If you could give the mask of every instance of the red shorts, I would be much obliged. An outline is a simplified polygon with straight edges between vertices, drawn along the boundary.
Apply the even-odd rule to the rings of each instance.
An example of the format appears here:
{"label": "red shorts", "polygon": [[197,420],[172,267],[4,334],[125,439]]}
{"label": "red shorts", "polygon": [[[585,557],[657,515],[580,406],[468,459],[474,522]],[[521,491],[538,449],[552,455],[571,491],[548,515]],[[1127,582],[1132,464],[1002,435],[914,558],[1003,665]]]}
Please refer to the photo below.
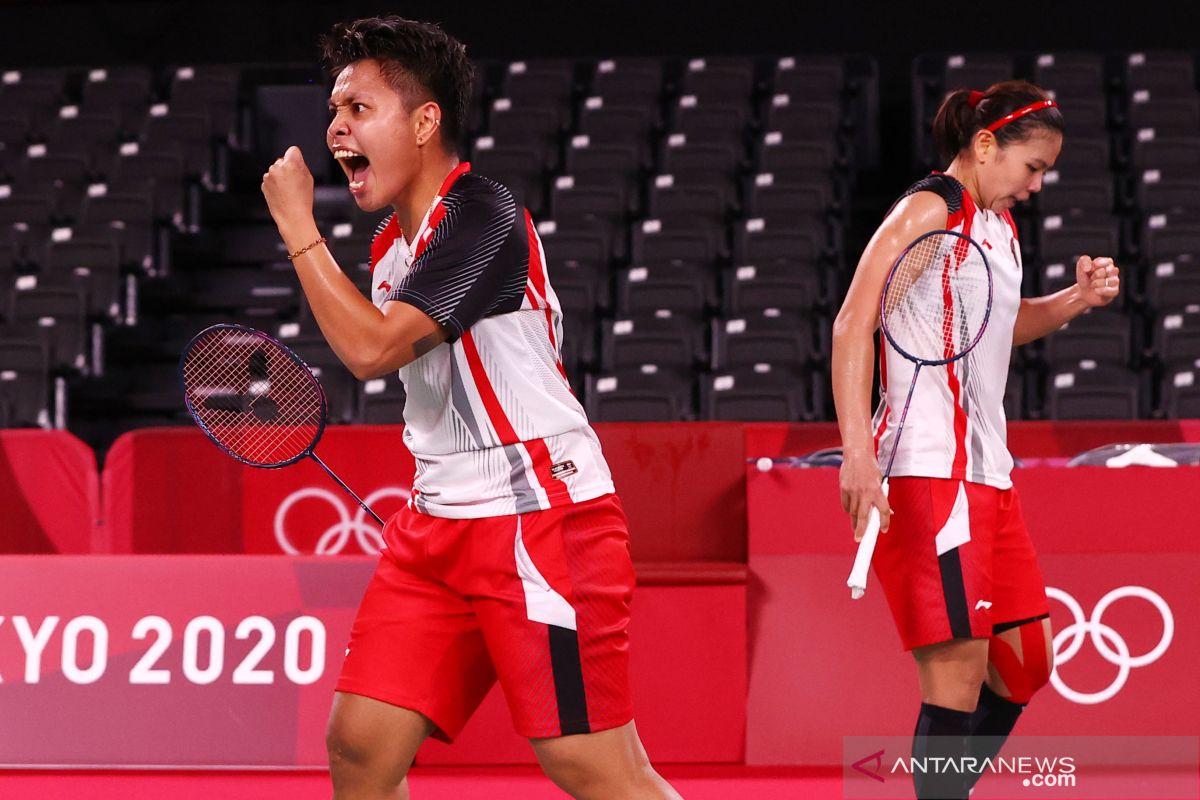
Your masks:
{"label": "red shorts", "polygon": [[982,484],[938,478],[897,477],[890,480],[889,502],[894,513],[887,533],[880,534],[873,560],[874,571],[887,599],[906,650],[958,638],[988,638],[1005,627],[1050,616],[1044,581],[1015,489],[1002,490]]}
{"label": "red shorts", "polygon": [[420,712],[437,726],[436,737],[451,742],[499,677],[517,732],[530,739],[591,732],[622,726],[633,719],[628,675],[630,602],[635,581],[626,522],[618,497],[612,494],[583,503],[520,515],[474,519],[441,519],[404,508],[389,520],[384,529],[385,549],[357,614],[337,690],[362,695]]}

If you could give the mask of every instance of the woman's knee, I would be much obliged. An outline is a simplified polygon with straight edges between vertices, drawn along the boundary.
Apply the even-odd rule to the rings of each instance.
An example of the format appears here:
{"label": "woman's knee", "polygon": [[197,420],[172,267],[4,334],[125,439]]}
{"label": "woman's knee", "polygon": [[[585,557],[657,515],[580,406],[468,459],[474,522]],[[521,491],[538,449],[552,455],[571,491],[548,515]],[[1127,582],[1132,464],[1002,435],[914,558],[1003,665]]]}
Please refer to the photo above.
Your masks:
{"label": "woman's knee", "polygon": [[432,724],[416,712],[357,696],[338,695],[326,730],[326,746],[330,768],[335,780],[366,781],[379,786],[398,786],[404,779],[417,749],[432,729]]}
{"label": "woman's knee", "polygon": [[977,702],[979,689],[986,679],[988,674],[987,641],[980,639],[950,641],[916,649],[913,654],[917,661],[923,701],[931,704],[953,709],[967,711],[973,710]]}
{"label": "woman's knee", "polygon": [[378,758],[377,748],[366,731],[359,729],[349,720],[335,715],[330,720],[326,733],[326,748],[331,769],[343,767],[364,767]]}
{"label": "woman's knee", "polygon": [[1039,620],[1007,631],[994,637],[989,648],[989,687],[1000,696],[1020,705],[1027,704],[1035,693],[1049,682],[1053,666],[1052,638],[1049,620]]}
{"label": "woman's knee", "polygon": [[576,798],[615,798],[668,797],[673,795],[661,793],[661,780],[653,768],[632,724],[622,728],[584,735],[534,741],[534,748],[543,771],[556,785]]}
{"label": "woman's knee", "polygon": [[659,779],[650,763],[630,764],[615,768],[607,768],[602,764],[580,758],[546,760],[542,761],[542,768],[547,777],[565,792],[580,800],[605,800],[609,798],[654,796],[648,793],[656,790]]}

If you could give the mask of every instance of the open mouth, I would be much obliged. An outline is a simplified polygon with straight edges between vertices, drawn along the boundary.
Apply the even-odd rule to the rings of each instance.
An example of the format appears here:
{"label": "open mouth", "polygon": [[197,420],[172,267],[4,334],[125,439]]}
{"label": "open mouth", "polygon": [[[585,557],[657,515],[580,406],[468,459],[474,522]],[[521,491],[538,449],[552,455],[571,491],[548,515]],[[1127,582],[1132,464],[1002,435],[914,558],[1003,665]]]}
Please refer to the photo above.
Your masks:
{"label": "open mouth", "polygon": [[369,159],[363,154],[344,148],[334,150],[334,157],[342,167],[349,180],[349,187],[352,192],[358,192],[365,187],[370,167]]}

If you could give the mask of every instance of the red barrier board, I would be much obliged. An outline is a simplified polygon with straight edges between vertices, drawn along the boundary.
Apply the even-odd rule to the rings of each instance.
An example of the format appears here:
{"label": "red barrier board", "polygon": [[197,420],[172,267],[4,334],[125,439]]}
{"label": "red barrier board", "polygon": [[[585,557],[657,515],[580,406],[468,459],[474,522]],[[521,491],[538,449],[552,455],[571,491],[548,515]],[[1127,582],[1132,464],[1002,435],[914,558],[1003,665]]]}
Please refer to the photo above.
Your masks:
{"label": "red barrier board", "polygon": [[18,430],[0,430],[0,508],[4,511],[0,524],[0,553],[86,553],[92,550],[100,504],[98,477],[95,456],[83,442],[64,431]]}
{"label": "red barrier board", "polygon": [[[1200,700],[1194,686],[1200,639],[1194,620],[1200,609],[1200,543],[1190,499],[1200,493],[1200,468],[1035,468],[1015,470],[1014,478],[1049,587],[1058,664],[1054,682],[1037,694],[1018,725],[1022,735],[1122,734],[1137,735],[1194,735]],[[911,734],[920,700],[912,657],[904,652],[878,585],[869,586],[865,599],[852,602],[846,585],[855,547],[838,499],[837,469],[777,469],[761,473],[751,465],[747,475],[750,536],[750,684],[747,714],[747,764],[839,764],[843,736]]]}
{"label": "red barrier board", "polygon": [[[352,619],[375,559],[259,556],[0,556],[0,765],[318,767],[325,764],[324,728]],[[634,694],[639,724],[648,747],[662,760],[740,762],[745,732],[745,586],[740,583],[691,585],[639,587],[635,592],[631,637]],[[528,745],[513,734],[510,720],[495,695],[454,746],[431,748],[420,757],[432,763],[497,763],[532,760]]]}
{"label": "red barrier board", "polygon": [[[1163,421],[1019,421],[1008,424],[1008,447],[1018,459],[1066,459],[1090,449],[1116,443],[1159,443],[1200,442],[1200,420],[1169,420]],[[822,448],[841,447],[837,423],[809,423],[803,424],[759,423],[745,425],[746,454],[751,457],[804,456]]]}
{"label": "red barrier board", "polygon": [[[195,429],[147,429],[122,436],[110,451],[104,476],[107,552],[175,553],[209,552],[361,554],[378,545],[379,527],[310,459],[282,469],[266,470],[244,466],[224,454]],[[635,561],[745,561],[745,521],[742,425],[725,423],[706,423],[693,425],[617,424],[596,426],[629,520]],[[316,453],[384,519],[408,499],[415,467],[399,426],[357,426],[328,428]]]}

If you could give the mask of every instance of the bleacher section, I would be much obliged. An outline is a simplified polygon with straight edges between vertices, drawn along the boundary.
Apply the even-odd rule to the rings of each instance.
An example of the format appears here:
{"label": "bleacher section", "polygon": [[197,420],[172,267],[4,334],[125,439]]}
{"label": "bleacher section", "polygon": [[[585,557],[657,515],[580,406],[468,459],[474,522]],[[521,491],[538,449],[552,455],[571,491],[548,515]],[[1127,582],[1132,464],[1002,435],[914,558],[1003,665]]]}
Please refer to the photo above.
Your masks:
{"label": "bleacher section", "polygon": [[[877,220],[885,208],[862,210],[861,176],[885,174],[898,194],[908,180],[935,166],[927,127],[945,90],[1025,76],[1056,92],[1069,128],[1066,145],[1041,194],[1018,212],[1028,295],[1071,284],[1077,253],[1114,254],[1123,270],[1124,298],[1015,353],[1007,403],[1012,418],[1119,419],[1195,415],[1200,401],[1200,224],[1200,100],[1193,53],[942,54],[921,55],[912,64],[910,164],[882,164],[879,80],[873,60],[859,56],[713,57],[481,62],[464,151],[476,171],[505,182],[533,212],[566,317],[563,358],[574,389],[594,420],[830,420],[829,327],[858,256],[847,244],[870,235],[861,220]],[[399,422],[404,393],[394,376],[361,385],[323,344],[258,190],[262,170],[289,144],[300,144],[317,179],[316,216],[338,261],[363,290],[369,283],[369,242],[380,216],[358,212],[323,144],[329,79],[311,65],[8,70],[0,83],[0,425],[68,427],[101,449],[130,427],[186,422],[173,371],[179,351],[194,332],[215,321],[241,321],[289,340],[320,374],[331,399],[331,422]]]}

